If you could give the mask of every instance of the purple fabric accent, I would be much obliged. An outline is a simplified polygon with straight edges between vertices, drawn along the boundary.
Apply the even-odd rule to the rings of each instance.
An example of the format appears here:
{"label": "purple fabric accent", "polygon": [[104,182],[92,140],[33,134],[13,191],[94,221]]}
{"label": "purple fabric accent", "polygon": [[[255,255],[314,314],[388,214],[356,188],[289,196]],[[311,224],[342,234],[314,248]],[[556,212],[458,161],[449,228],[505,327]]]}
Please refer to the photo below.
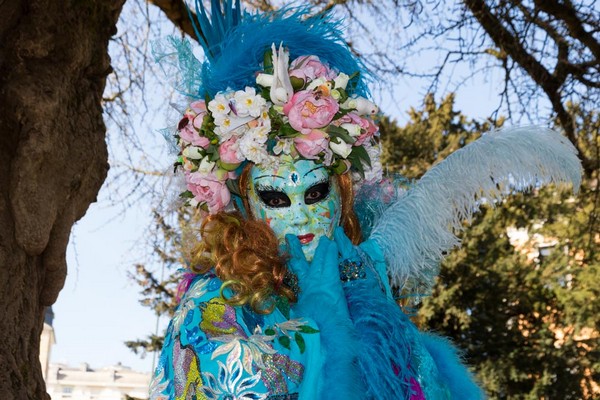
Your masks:
{"label": "purple fabric accent", "polygon": [[410,381],[412,393],[410,397],[410,400],[426,400],[421,387],[417,380],[415,378],[411,378]]}
{"label": "purple fabric accent", "polygon": [[176,299],[177,303],[179,303],[184,295],[186,293],[190,286],[193,280],[197,275],[197,274],[192,273],[188,272],[183,275],[183,276],[182,280],[180,282],[177,287],[176,294]]}

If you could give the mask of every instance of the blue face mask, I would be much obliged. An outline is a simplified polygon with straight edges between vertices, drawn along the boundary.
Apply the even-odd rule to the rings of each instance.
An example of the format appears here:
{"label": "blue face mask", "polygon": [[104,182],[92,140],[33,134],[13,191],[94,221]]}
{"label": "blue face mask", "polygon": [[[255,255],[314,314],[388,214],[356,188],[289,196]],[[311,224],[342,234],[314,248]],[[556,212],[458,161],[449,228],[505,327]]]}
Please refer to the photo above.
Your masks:
{"label": "blue face mask", "polygon": [[341,214],[341,202],[340,191],[336,181],[331,178],[327,170],[321,165],[309,160],[300,160],[293,162],[283,159],[278,168],[266,169],[253,165],[250,175],[250,185],[248,197],[250,211],[255,218],[265,221],[273,230],[280,243],[285,243],[285,236],[289,234],[296,235],[303,246],[303,250],[307,259],[311,261],[321,236],[332,237],[335,227],[339,225]]}

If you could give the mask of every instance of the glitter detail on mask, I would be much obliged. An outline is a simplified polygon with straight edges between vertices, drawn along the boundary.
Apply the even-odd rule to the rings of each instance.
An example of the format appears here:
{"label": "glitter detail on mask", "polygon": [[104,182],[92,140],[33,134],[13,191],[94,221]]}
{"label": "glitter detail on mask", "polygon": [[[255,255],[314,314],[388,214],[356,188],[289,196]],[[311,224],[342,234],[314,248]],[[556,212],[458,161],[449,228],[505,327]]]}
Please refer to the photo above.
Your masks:
{"label": "glitter detail on mask", "polygon": [[296,361],[291,360],[288,356],[280,354],[263,354],[262,358],[265,368],[261,370],[261,378],[269,391],[274,394],[286,394],[288,390],[287,385],[286,377],[294,383],[299,384],[302,379],[304,371],[304,366]]}

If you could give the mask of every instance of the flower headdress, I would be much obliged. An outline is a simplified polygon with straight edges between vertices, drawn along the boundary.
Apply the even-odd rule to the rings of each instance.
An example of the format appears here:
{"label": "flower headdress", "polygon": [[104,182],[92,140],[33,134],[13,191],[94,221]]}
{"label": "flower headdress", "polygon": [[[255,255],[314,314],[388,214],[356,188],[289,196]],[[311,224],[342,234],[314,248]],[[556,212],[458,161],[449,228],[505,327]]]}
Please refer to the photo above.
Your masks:
{"label": "flower headdress", "polygon": [[[176,138],[181,151],[176,166],[181,166],[185,175],[187,191],[182,194],[191,205],[200,206],[212,214],[222,210],[230,203],[240,169],[248,161],[265,168],[276,167],[281,157],[313,160],[324,165],[332,173],[341,174],[350,171],[374,181],[380,177],[378,129],[372,119],[378,108],[368,99],[361,73],[363,69],[339,37],[336,24],[325,17],[307,18],[308,9],[289,10],[263,15],[241,14],[238,0],[234,9],[229,0],[222,12],[219,0],[213,0],[210,22],[200,1],[195,4],[198,17],[197,35],[205,51],[206,61],[195,71],[187,71],[200,77],[185,78],[200,83],[197,94],[187,93],[193,98],[177,127]],[[179,46],[179,65],[190,65],[189,57],[181,57],[181,50],[189,47]]]}

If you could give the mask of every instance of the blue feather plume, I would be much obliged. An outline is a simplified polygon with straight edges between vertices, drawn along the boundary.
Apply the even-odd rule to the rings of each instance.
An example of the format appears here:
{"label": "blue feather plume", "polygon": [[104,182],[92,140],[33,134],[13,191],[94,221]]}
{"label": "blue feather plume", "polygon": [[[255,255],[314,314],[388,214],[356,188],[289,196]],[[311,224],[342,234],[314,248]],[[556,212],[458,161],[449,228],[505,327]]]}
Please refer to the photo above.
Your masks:
{"label": "blue feather plume", "polygon": [[314,55],[333,69],[350,75],[359,72],[349,83],[347,89],[349,96],[354,94],[366,97],[371,97],[366,84],[373,78],[366,67],[352,52],[341,35],[342,29],[341,21],[334,19],[331,14],[321,14],[311,15],[311,7],[287,7],[273,12],[250,14],[242,11],[239,0],[226,0],[221,9],[221,0],[211,0],[211,10],[209,14],[200,0],[196,0],[196,19],[193,26],[199,41],[204,50],[205,60],[201,63],[194,55],[189,41],[174,37],[153,43],[153,53],[156,60],[161,64],[166,76],[180,93],[190,98],[203,99],[207,96],[214,97],[218,92],[226,90],[241,90],[247,86],[256,87],[255,75],[264,69],[263,63],[265,54],[274,43],[277,47],[281,44],[290,51],[290,61],[301,56]]}
{"label": "blue feather plume", "polygon": [[277,46],[281,43],[289,50],[291,59],[307,55],[315,55],[332,68],[350,75],[356,72],[361,74],[349,83],[356,85],[353,93],[364,96],[369,96],[366,82],[370,77],[366,68],[351,51],[343,39],[340,21],[334,20],[330,14],[319,14],[311,16],[311,7],[286,8],[268,13],[257,14],[241,13],[238,0],[234,9],[231,0],[227,0],[222,11],[219,0],[212,0],[212,10],[210,20],[201,1],[197,0],[196,4],[198,20],[195,29],[202,45],[207,59],[199,73],[202,84],[196,96],[202,99],[205,95],[214,96],[217,92],[229,89],[236,90],[255,85],[255,74],[262,70],[265,52],[270,49],[273,42]]}
{"label": "blue feather plume", "polygon": [[234,8],[233,5],[233,0],[226,0],[223,9],[221,7],[221,0],[211,0],[211,5],[210,20],[204,4],[201,0],[195,0],[196,21],[193,17],[188,7],[188,11],[193,27],[199,42],[203,48],[207,59],[209,63],[219,58],[220,54],[220,47],[226,38],[229,32],[239,24],[242,20],[242,15],[240,1],[236,0]]}
{"label": "blue feather plume", "polygon": [[427,350],[435,362],[441,380],[451,394],[450,399],[477,400],[484,399],[485,397],[482,391],[474,381],[474,377],[472,375],[463,364],[460,356],[456,349],[447,339],[431,334],[422,333],[420,337],[421,342]]}
{"label": "blue feather plume", "polygon": [[389,399],[408,400],[411,396],[411,379],[416,379],[415,374],[409,368],[410,364],[412,343],[419,334],[416,328],[393,300],[386,297],[384,293],[374,294],[375,289],[372,281],[364,280],[358,280],[353,282],[352,286],[345,288],[349,308],[361,348],[358,354],[358,363],[365,386],[364,399]]}
{"label": "blue feather plume", "polygon": [[474,213],[482,202],[494,203],[514,191],[521,191],[549,183],[572,184],[576,192],[581,182],[581,166],[574,147],[567,139],[558,133],[544,127],[518,127],[499,130],[485,134],[481,138],[448,156],[445,160],[430,169],[419,181],[384,212],[373,229],[371,237],[379,245],[385,256],[392,285],[416,292],[427,292],[439,270],[439,263],[447,252],[461,243],[454,233],[462,230],[464,220],[470,222]]}

